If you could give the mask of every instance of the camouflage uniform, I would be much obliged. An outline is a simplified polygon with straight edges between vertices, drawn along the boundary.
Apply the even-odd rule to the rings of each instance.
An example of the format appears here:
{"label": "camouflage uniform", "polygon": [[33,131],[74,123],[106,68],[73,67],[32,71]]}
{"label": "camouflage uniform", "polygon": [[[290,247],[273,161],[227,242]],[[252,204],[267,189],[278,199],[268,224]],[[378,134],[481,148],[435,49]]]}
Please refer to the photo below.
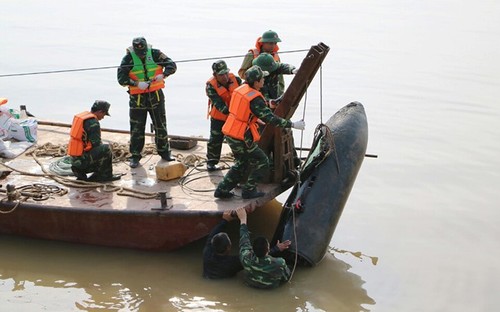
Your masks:
{"label": "camouflage uniform", "polygon": [[243,266],[245,274],[245,281],[249,286],[257,288],[266,289],[275,288],[286,282],[290,279],[291,273],[284,259],[280,257],[273,257],[269,255],[260,258],[255,255],[250,240],[248,228],[246,224],[240,224],[240,260]]}
{"label": "camouflage uniform", "polygon": [[[209,140],[207,144],[207,164],[215,165],[219,162],[224,136],[222,132],[222,128],[225,122],[225,121],[210,118],[210,136]],[[207,82],[206,87],[206,94],[210,100],[213,106],[222,113],[229,115],[229,109],[223,100],[211,84]],[[236,78],[238,85],[242,84],[241,78],[237,77]]]}
{"label": "camouflage uniform", "polygon": [[[240,77],[244,77],[244,74],[246,70],[252,66],[252,63],[254,59],[253,53],[252,52],[248,52],[245,56],[242,63],[241,67],[238,73],[239,73]],[[278,74],[276,78],[277,80],[279,90],[281,90],[281,94],[280,95],[284,92],[285,88],[285,83],[283,75],[285,72]],[[266,97],[266,99],[270,99],[267,96]],[[272,99],[277,98],[276,96]]]}
{"label": "camouflage uniform", "polygon": [[[277,106],[273,106],[271,100],[280,98],[284,93],[284,89],[281,88],[278,77],[284,74],[294,74],[295,66],[283,63],[276,62],[270,53],[261,53],[257,58],[253,60],[253,64],[259,66],[262,70],[266,71],[270,74],[264,78],[264,84],[260,91],[269,103],[271,109],[275,109]],[[294,157],[294,166],[299,168],[301,161],[295,149],[293,149]],[[293,136],[290,129],[285,129],[284,134],[292,138],[292,145],[294,145]],[[261,125],[261,132],[264,127]]]}
{"label": "camouflage uniform", "polygon": [[284,94],[284,83],[283,86],[279,80],[283,78],[283,74],[290,75],[295,68],[295,66],[288,64],[282,63],[278,63],[278,67],[274,72],[269,72],[268,76],[263,79],[265,79],[264,84],[260,91],[264,96],[267,99],[265,100],[276,99]]}
{"label": "camouflage uniform", "polygon": [[92,149],[82,154],[82,156],[72,157],[71,161],[72,165],[72,171],[78,176],[82,176],[87,173],[94,172],[100,177],[112,177],[112,152],[108,144],[102,144],[101,137],[100,125],[98,120],[94,118],[91,118],[84,121],[83,127],[86,134],[86,140],[92,144]]}
{"label": "camouflage uniform", "polygon": [[[283,74],[292,74],[292,72],[295,68],[295,66],[288,64],[282,63],[278,63],[278,67],[275,71],[269,72],[269,75],[265,77],[264,85],[260,91],[268,101],[272,99],[276,99],[284,94],[284,89],[280,82],[280,78],[283,78]],[[294,157],[294,163],[295,167],[300,167],[301,161],[297,154],[296,148],[293,149]],[[285,133],[288,135],[290,135],[291,130],[286,128]],[[294,143],[293,134],[292,137],[292,144],[295,145]],[[260,128],[263,129],[263,127]]]}
{"label": "camouflage uniform", "polygon": [[[138,161],[142,158],[141,154],[145,141],[145,131],[147,116],[148,112],[153,123],[155,134],[155,142],[158,154],[163,158],[170,156],[170,148],[168,138],[164,95],[161,89],[156,91],[129,96],[129,106],[130,130],[131,134],[130,143],[130,148],[131,158]],[[117,72],[117,78],[120,85],[125,86],[133,86],[135,82],[129,78],[129,73],[134,64],[130,54],[127,50],[127,54],[123,58]],[[152,49],[152,54],[154,62],[164,67],[163,74],[165,78],[175,73],[177,68],[175,63],[168,57],[158,49]]]}
{"label": "camouflage uniform", "polygon": [[[253,137],[250,131],[246,131],[244,141],[238,140],[227,136],[226,139],[231,149],[235,159],[234,165],[230,169],[219,184],[217,189],[223,192],[229,192],[241,181],[246,172],[249,174],[248,178],[243,188],[244,191],[250,192],[256,189],[256,185],[264,176],[265,170],[269,168],[269,160],[267,156],[259,147],[257,143],[253,141]],[[292,124],[291,121],[281,118],[273,114],[271,110],[266,106],[265,100],[261,97],[257,97],[250,102],[251,113],[266,123],[279,127],[286,128],[290,128]]]}

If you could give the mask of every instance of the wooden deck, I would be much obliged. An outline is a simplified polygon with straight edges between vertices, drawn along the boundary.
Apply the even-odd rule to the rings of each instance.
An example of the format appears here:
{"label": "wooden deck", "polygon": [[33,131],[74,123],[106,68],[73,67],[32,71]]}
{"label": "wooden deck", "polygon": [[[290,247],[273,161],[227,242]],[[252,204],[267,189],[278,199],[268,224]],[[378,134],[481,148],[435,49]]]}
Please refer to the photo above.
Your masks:
{"label": "wooden deck", "polygon": [[[4,163],[15,170],[1,179],[0,208],[0,233],[110,246],[152,249],[172,250],[205,236],[219,220],[223,211],[243,207],[252,212],[287,189],[279,184],[262,184],[257,187],[267,194],[262,198],[245,200],[241,199],[241,189],[234,189],[236,196],[231,199],[217,199],[213,197],[213,191],[228,169],[208,173],[204,164],[197,169],[190,166],[182,178],[168,181],[157,180],[155,167],[158,162],[164,162],[158,155],[146,155],[141,160],[141,166],[135,169],[129,168],[127,160],[113,164],[113,172],[123,174],[121,180],[90,188],[62,184],[47,176],[31,176],[22,173],[45,174],[40,165],[49,172],[49,165],[61,157],[33,157],[25,153],[12,160],[3,159]],[[8,184],[13,185],[17,188],[35,184],[53,185],[68,190],[64,196],[54,195],[47,199],[40,201],[30,198],[25,201],[7,201],[5,189]],[[54,144],[67,144],[70,128],[40,125],[38,129],[38,147],[48,142]],[[172,155],[179,159],[196,156],[205,158],[206,150],[206,143],[198,140],[198,145],[190,150],[172,150]],[[128,144],[129,135],[124,133],[115,133],[103,131],[102,136],[104,142]],[[159,198],[137,198],[142,194],[137,192],[145,192],[152,194],[164,192],[168,202],[163,207]],[[128,190],[129,196],[119,195],[123,189]],[[222,155],[231,152],[228,147],[224,146]],[[75,181],[75,177],[65,177],[70,184]],[[146,143],[152,142],[152,137],[146,137]],[[178,183],[183,178],[184,184]]]}
{"label": "wooden deck", "polygon": [[[188,167],[183,179],[185,184],[181,185],[178,179],[167,181],[157,180],[155,167],[157,163],[165,163],[158,155],[146,155],[141,160],[141,166],[133,169],[128,166],[128,162],[121,162],[113,165],[113,173],[124,174],[120,180],[109,183],[113,186],[126,188],[144,192],[166,192],[169,210],[176,211],[192,211],[219,212],[244,207],[252,209],[265,203],[284,191],[276,184],[260,184],[258,188],[266,193],[265,197],[253,200],[243,200],[240,196],[240,191],[237,187],[234,191],[237,196],[227,200],[220,200],[213,197],[213,192],[227,170],[207,172],[204,165],[198,168]],[[69,208],[73,208],[123,210],[141,212],[148,211],[161,207],[160,201],[156,199],[142,199],[131,196],[120,196],[113,192],[106,192],[101,187],[95,188],[87,188],[69,187],[67,196],[57,196],[48,200],[37,202],[37,204]],[[37,145],[41,146],[48,142],[55,144],[66,144],[69,136],[69,129],[50,126],[40,126],[38,130],[38,140]],[[35,183],[57,184],[53,179],[28,176],[15,172],[13,172],[1,181],[2,185],[12,184],[18,187],[28,184]],[[15,159],[4,162],[13,168],[32,173],[43,174],[42,169],[32,156],[22,155]],[[172,154],[180,159],[194,155],[205,159],[207,143],[200,141],[192,150],[172,150]],[[127,134],[103,132],[102,136],[104,142],[115,142],[127,144],[129,138]],[[50,163],[58,159],[53,157],[37,157],[48,171]],[[229,153],[230,149],[224,144],[223,155]],[[145,142],[151,142],[152,138],[147,137]]]}

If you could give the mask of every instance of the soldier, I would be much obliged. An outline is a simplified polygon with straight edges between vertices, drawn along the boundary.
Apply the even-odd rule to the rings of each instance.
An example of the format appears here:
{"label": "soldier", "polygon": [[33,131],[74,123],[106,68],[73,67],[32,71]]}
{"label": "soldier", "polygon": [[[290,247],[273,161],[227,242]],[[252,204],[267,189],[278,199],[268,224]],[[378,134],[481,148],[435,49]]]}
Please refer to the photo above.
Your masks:
{"label": "soldier", "polygon": [[[281,88],[280,81],[280,77],[282,78],[284,74],[296,74],[298,70],[294,66],[289,64],[276,62],[270,54],[263,52],[256,58],[252,62],[253,65],[257,65],[264,71],[269,72],[269,76],[265,77],[264,85],[260,91],[264,96],[270,108],[274,111],[281,100],[285,90]],[[302,162],[299,158],[295,149],[293,149],[294,157],[294,165],[298,168]],[[286,132],[291,132],[291,130],[287,128]],[[264,129],[262,125],[260,129]],[[292,144],[293,142],[293,135],[292,137]]]}
{"label": "soldier", "polygon": [[[112,152],[108,144],[102,144],[101,137],[100,125],[99,121],[106,116],[110,116],[109,113],[110,104],[105,101],[97,100],[93,105],[90,112],[86,111],[79,114],[75,115],[70,132],[70,140],[68,146],[68,155],[71,156],[72,170],[78,180],[100,182],[104,182],[118,180],[121,176],[112,174]],[[94,173],[87,179],[87,173]]]}
{"label": "soldier", "polygon": [[[249,50],[245,56],[241,66],[238,72],[239,76],[243,78],[245,74],[246,70],[252,66],[252,61],[256,58],[262,53],[269,53],[277,63],[281,62],[278,52],[279,48],[278,44],[281,40],[276,32],[271,30],[268,30],[262,34],[262,36],[258,37],[255,44],[255,48]],[[285,89],[285,85],[283,75],[278,75],[279,87],[280,93]]]}
{"label": "soldier", "polygon": [[139,164],[141,158],[141,154],[145,141],[145,129],[147,116],[148,112],[153,123],[155,134],[155,142],[158,154],[166,161],[173,161],[168,140],[165,105],[165,99],[162,90],[165,85],[164,79],[175,73],[177,68],[175,63],[161,51],[157,49],[152,49],[151,45],[148,45],[144,37],[133,38],[132,45],[127,50],[126,54],[123,58],[117,72],[117,78],[120,85],[128,87],[129,98],[130,134],[130,152],[132,156],[129,158],[131,168],[136,168]]}
{"label": "soldier", "polygon": [[229,105],[233,91],[242,84],[242,80],[230,72],[225,61],[220,60],[212,64],[213,76],[206,82],[206,93],[209,99],[208,104],[208,114],[210,117],[210,137],[207,146],[207,170],[210,171],[218,170],[217,164],[220,159],[222,144],[224,139],[224,135],[222,132],[222,128],[229,113]]}
{"label": "soldier", "polygon": [[[251,245],[247,223],[247,216],[245,208],[240,208],[236,210],[237,215],[240,220],[240,241],[239,246],[240,250],[239,254],[244,270],[245,283],[249,286],[262,289],[270,289],[275,288],[288,281],[291,277],[291,273],[284,259],[280,257],[274,257],[268,254],[270,250],[268,240],[263,237],[257,237]],[[278,247],[280,251],[288,248],[290,244],[290,240],[283,243],[278,243]]]}
{"label": "soldier", "polygon": [[203,277],[210,279],[217,279],[226,278],[234,276],[243,269],[238,255],[229,255],[232,245],[231,240],[226,232],[223,232],[226,226],[233,218],[231,215],[231,211],[228,210],[223,213],[223,218],[219,224],[214,227],[208,236],[203,252]]}
{"label": "soldier", "polygon": [[[281,88],[279,81],[283,74],[288,74],[286,75],[294,74],[298,71],[294,66],[289,64],[276,62],[270,54],[266,53],[262,53],[252,61],[252,64],[260,67],[263,71],[267,71],[270,74],[265,78],[264,87],[260,90],[261,92],[267,100],[277,99],[284,94],[284,89]],[[273,105],[272,101],[270,101],[270,107],[274,109]]]}
{"label": "soldier", "polygon": [[223,132],[235,158],[234,164],[224,177],[214,192],[214,196],[218,198],[229,198],[235,195],[231,191],[242,179],[248,172],[248,177],[242,189],[242,197],[245,199],[260,197],[265,194],[256,190],[257,183],[262,179],[264,171],[269,168],[269,161],[267,156],[259,147],[257,143],[260,139],[257,120],[261,120],[272,125],[285,128],[293,128],[302,130],[306,127],[303,120],[292,122],[274,115],[271,110],[267,107],[264,97],[259,91],[262,87],[264,83],[264,78],[267,73],[262,71],[259,66],[253,66],[246,71],[245,76],[246,82],[235,90],[231,99],[229,110],[229,115],[222,129]]}

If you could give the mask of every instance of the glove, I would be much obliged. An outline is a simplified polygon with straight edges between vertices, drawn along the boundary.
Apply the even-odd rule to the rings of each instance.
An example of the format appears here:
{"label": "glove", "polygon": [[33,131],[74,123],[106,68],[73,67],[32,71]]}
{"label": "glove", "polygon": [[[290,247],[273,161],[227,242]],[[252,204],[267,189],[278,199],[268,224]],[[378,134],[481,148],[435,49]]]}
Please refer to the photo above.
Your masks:
{"label": "glove", "polygon": [[137,87],[142,90],[144,90],[148,88],[149,87],[149,83],[147,82],[142,81],[138,83]]}
{"label": "glove", "polygon": [[295,68],[290,72],[293,74],[297,74],[298,70],[299,69]]}
{"label": "glove", "polygon": [[299,120],[299,121],[292,122],[292,128],[294,128],[300,130],[304,130],[305,128],[305,122],[303,120]]}
{"label": "glove", "polygon": [[164,79],[164,75],[162,74],[158,74],[160,75],[155,76],[154,81],[158,82],[159,81],[163,80]]}
{"label": "glove", "polygon": [[275,99],[270,99],[269,102],[271,105],[276,106],[281,103],[282,99],[283,101],[283,96],[285,95],[281,95],[281,96]]}

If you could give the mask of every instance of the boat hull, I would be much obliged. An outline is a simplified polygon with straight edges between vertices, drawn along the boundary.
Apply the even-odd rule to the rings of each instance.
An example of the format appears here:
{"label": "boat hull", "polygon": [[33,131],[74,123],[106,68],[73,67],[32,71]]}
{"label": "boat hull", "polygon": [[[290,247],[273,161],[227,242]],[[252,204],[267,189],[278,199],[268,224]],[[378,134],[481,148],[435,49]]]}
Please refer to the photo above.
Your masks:
{"label": "boat hull", "polygon": [[204,237],[220,219],[220,213],[210,213],[201,211],[167,212],[136,212],[88,209],[69,209],[57,207],[43,207],[24,204],[12,213],[2,215],[0,227],[3,234],[19,235],[28,237],[113,247],[118,247],[149,250],[171,251]]}
{"label": "boat hull", "polygon": [[[321,159],[321,148],[313,146],[306,162],[305,169],[301,175],[301,184],[294,187],[285,205],[280,224],[275,234],[275,240],[291,240],[292,244],[285,257],[295,260],[295,253],[299,256],[301,263],[312,266],[317,264],[323,259],[340,218],[364,158],[367,146],[368,136],[368,125],[363,105],[357,102],[353,102],[344,107],[328,120],[325,127],[330,130],[333,137],[333,147],[327,156]],[[321,160],[318,164],[307,166],[307,162],[313,159],[316,152],[316,161]]]}

